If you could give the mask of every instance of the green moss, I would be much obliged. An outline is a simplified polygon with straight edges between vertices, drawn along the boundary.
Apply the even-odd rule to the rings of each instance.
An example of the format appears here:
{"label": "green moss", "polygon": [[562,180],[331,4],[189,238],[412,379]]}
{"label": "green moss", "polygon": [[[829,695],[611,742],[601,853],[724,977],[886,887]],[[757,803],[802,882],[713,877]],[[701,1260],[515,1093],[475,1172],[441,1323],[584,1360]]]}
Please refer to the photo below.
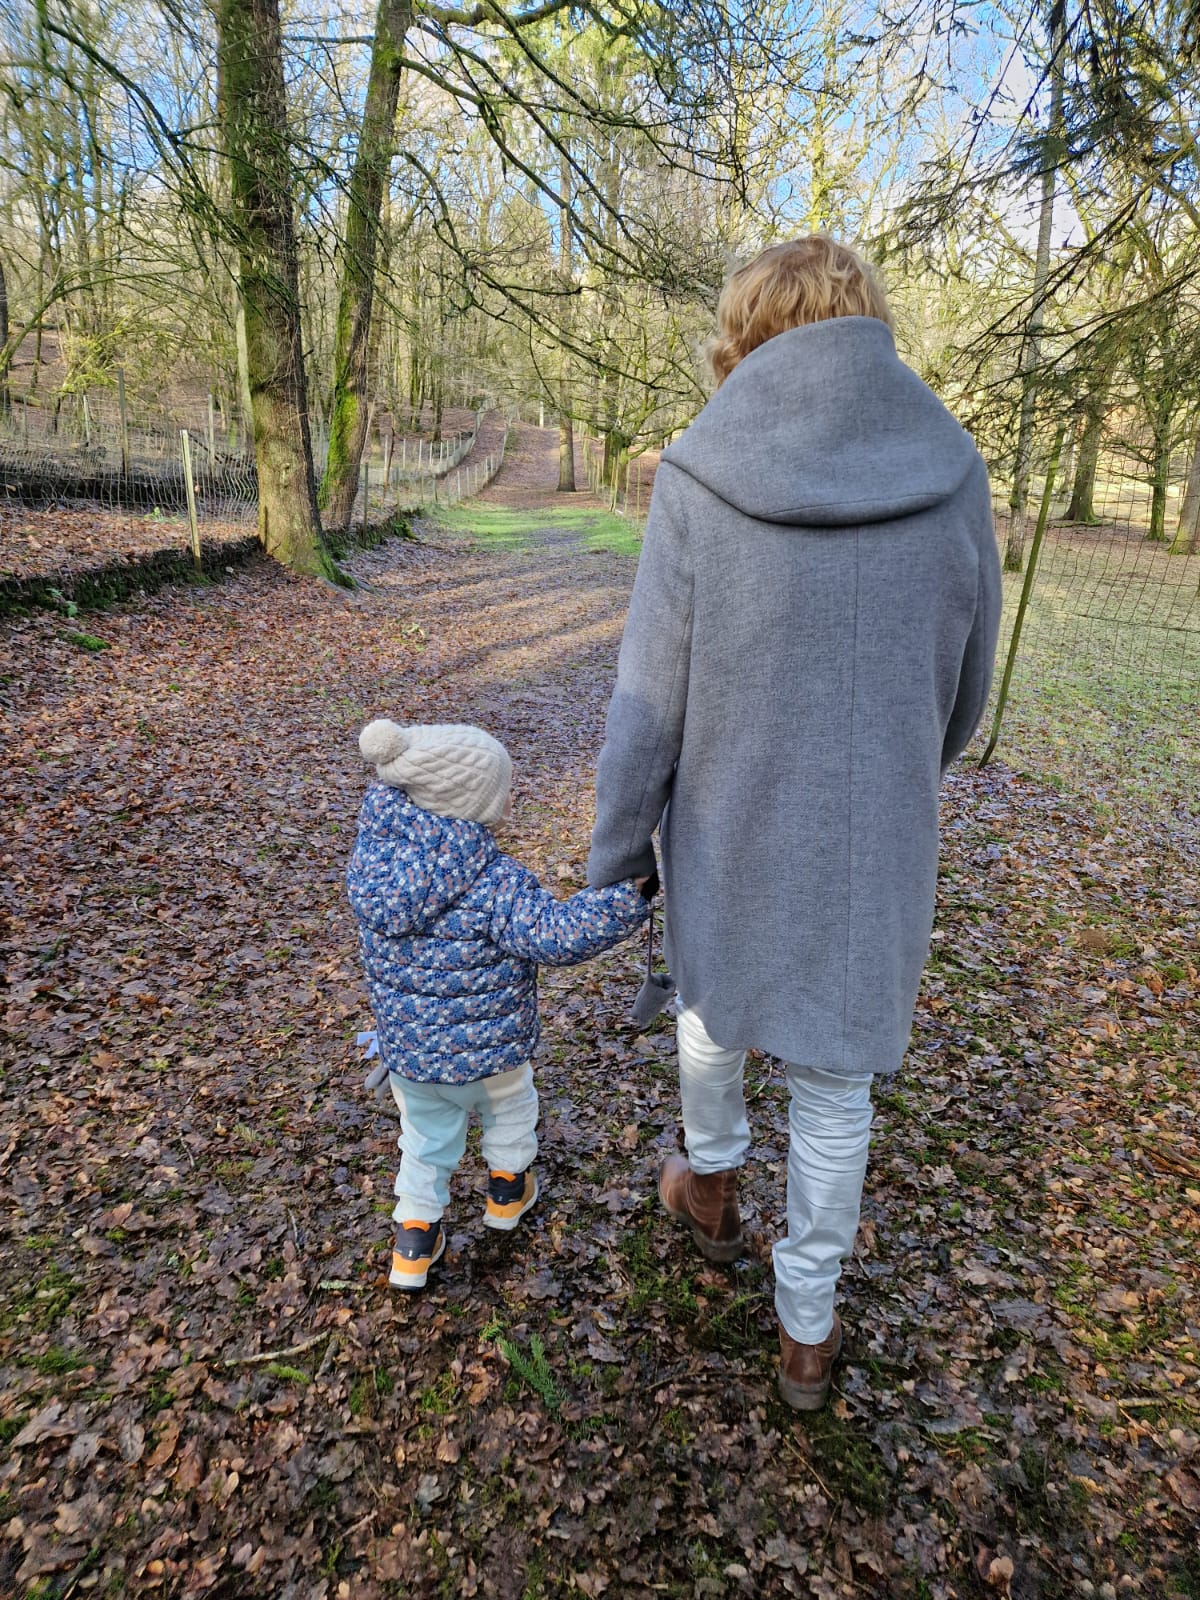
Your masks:
{"label": "green moss", "polygon": [[307,1385],[312,1381],[310,1374],[301,1369],[281,1363],[271,1363],[266,1370],[270,1375],[284,1381]]}
{"label": "green moss", "polygon": [[821,1479],[835,1495],[842,1496],[866,1512],[879,1516],[887,1509],[891,1488],[886,1468],[872,1441],[860,1431],[861,1424],[839,1418],[831,1406],[799,1418],[796,1412],[772,1399],[768,1408],[768,1416],[785,1434],[796,1430],[797,1441],[802,1440]]}
{"label": "green moss", "polygon": [[[25,578],[6,576],[0,579],[0,615],[23,615],[40,608],[63,613],[68,606],[71,617],[81,610],[99,611],[138,594],[153,592],[166,584],[195,582],[196,575],[190,550],[164,549],[143,557],[115,560],[111,564],[52,581],[40,576]],[[209,578],[222,576],[226,569],[244,565],[262,552],[256,534],[243,539],[222,543],[201,540],[202,574]]]}
{"label": "green moss", "polygon": [[66,630],[59,636],[63,639],[90,653],[97,653],[109,650],[113,647],[106,641],[92,634],[70,630]]}
{"label": "green moss", "polygon": [[61,1347],[52,1345],[44,1352],[35,1357],[25,1359],[23,1363],[31,1366],[44,1376],[53,1376],[69,1373],[77,1370],[85,1364],[83,1360]]}
{"label": "green moss", "polygon": [[0,1310],[0,1328],[7,1330],[23,1321],[36,1331],[47,1331],[60,1319],[79,1289],[79,1283],[56,1264],[51,1264],[41,1278],[23,1293],[11,1296]]}
{"label": "green moss", "polygon": [[447,1371],[442,1373],[424,1390],[418,1395],[418,1405],[423,1412],[434,1415],[447,1415],[455,1410],[459,1394],[459,1385],[451,1373]]}

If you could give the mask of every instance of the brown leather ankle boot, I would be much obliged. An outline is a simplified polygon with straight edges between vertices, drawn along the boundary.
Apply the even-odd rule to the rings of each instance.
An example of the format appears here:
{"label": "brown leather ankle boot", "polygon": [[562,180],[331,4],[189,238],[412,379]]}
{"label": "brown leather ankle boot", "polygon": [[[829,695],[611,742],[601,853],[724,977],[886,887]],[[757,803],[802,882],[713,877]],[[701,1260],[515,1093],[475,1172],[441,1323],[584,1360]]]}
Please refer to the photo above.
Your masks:
{"label": "brown leather ankle boot", "polygon": [[824,1405],[830,1391],[833,1367],[842,1347],[842,1324],[835,1312],[830,1334],[818,1344],[806,1344],[793,1340],[780,1325],[779,1332],[781,1351],[778,1386],[782,1398],[796,1410],[817,1411]]}
{"label": "brown leather ankle boot", "polygon": [[684,1156],[672,1155],[664,1162],[659,1174],[659,1193],[665,1208],[670,1215],[689,1224],[695,1241],[702,1254],[710,1261],[724,1264],[736,1260],[744,1248],[737,1199],[737,1169],[710,1174],[694,1174]]}

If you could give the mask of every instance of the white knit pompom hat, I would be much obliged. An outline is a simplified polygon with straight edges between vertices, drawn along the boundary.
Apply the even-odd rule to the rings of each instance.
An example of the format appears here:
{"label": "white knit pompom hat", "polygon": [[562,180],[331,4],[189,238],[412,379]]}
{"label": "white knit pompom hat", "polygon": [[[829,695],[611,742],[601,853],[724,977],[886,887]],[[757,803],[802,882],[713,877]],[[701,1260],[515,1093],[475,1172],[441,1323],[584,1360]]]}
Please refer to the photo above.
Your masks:
{"label": "white knit pompom hat", "polygon": [[387,719],[375,719],[363,729],[358,740],[363,758],[375,766],[380,782],[405,790],[412,802],[423,809],[448,817],[494,824],[502,818],[511,787],[512,769],[509,754],[498,740],[477,727],[462,725],[414,725],[403,727]]}

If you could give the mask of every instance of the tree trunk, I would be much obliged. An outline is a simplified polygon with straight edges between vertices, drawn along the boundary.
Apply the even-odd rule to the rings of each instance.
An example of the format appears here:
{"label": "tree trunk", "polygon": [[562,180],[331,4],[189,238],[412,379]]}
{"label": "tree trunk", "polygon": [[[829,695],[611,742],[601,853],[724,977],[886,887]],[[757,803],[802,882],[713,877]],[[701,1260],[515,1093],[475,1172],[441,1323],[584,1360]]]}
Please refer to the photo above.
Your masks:
{"label": "tree trunk", "polygon": [[307,410],[290,163],[278,0],[217,0],[219,116],[230,168],[232,217],[237,244],[259,496],[259,539],[267,552],[293,571],[336,579],[340,576],[323,542],[317,508]]}
{"label": "tree trunk", "polygon": [[1022,355],[1022,390],[1014,474],[1009,504],[1011,511],[1004,563],[1007,571],[1022,570],[1034,433],[1034,409],[1038,384],[1041,338],[1044,326],[1046,287],[1048,276],[1057,163],[1062,142],[1064,85],[1063,58],[1065,47],[1065,0],[1051,0],[1050,23],[1050,62],[1051,96],[1047,129],[1043,143],[1042,186],[1031,308]]}
{"label": "tree trunk", "polygon": [[249,453],[253,450],[254,427],[253,403],[250,390],[249,361],[246,336],[246,321],[243,297],[239,285],[235,282],[235,336],[237,363],[239,409],[241,413],[243,436],[243,448]]}
{"label": "tree trunk", "polygon": [[0,262],[0,414],[7,415],[11,409],[8,381],[8,358],[9,322],[6,278],[2,259]]}
{"label": "tree trunk", "polygon": [[1056,480],[1053,498],[1058,501],[1070,496],[1074,475],[1076,458],[1084,423],[1082,416],[1075,418],[1068,430]]}
{"label": "tree trunk", "polygon": [[334,377],[329,409],[329,446],[320,497],[329,525],[342,530],[349,525],[359,480],[359,469],[365,438],[369,338],[373,303],[382,200],[395,146],[395,129],[405,37],[412,19],[412,0],[379,0],[362,125],[350,182],[334,352]]}
{"label": "tree trunk", "polygon": [[576,488],[573,425],[570,409],[569,386],[566,377],[561,377],[559,387],[559,463],[558,492],[574,492]]}
{"label": "tree trunk", "polygon": [[[572,405],[570,389],[570,359],[565,337],[560,346],[558,393],[559,467],[558,492],[574,492],[576,488]],[[564,149],[560,154],[560,193],[559,279],[563,294],[563,330],[570,327],[570,291],[572,286],[570,221],[571,183],[570,163]]]}
{"label": "tree trunk", "polygon": [[1194,429],[1191,456],[1186,487],[1182,500],[1178,522],[1170,554],[1194,555],[1200,552],[1200,417],[1198,415]]}
{"label": "tree trunk", "polygon": [[1166,542],[1166,505],[1171,453],[1171,439],[1170,418],[1157,438],[1153,467],[1150,524],[1146,537],[1149,542]]}
{"label": "tree trunk", "polygon": [[1071,498],[1064,517],[1067,522],[1093,524],[1098,521],[1094,508],[1094,488],[1103,430],[1101,405],[1089,405],[1085,413]]}

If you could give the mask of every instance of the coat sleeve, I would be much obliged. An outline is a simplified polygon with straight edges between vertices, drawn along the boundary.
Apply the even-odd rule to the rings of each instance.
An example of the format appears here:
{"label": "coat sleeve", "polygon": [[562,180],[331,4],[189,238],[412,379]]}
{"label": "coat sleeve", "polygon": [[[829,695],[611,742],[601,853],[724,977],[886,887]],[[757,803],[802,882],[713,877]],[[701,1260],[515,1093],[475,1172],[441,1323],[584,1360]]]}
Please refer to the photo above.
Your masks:
{"label": "coat sleeve", "polygon": [[667,802],[682,744],[688,690],[693,610],[693,572],[679,497],[679,470],[664,462],[657,473],[641,555],[619,655],[617,681],[606,719],[605,740],[598,764],[596,814],[587,871],[589,885],[599,886],[650,873],[655,864],[652,836]]}
{"label": "coat sleeve", "polygon": [[986,526],[979,540],[979,561],[974,619],[963,657],[955,700],[944,739],[941,760],[941,774],[966,750],[985,713],[991,686],[1002,608],[1002,584],[999,557],[991,522],[989,493],[989,512]]}
{"label": "coat sleeve", "polygon": [[504,862],[505,889],[494,896],[489,937],[504,952],[544,965],[571,965],[610,948],[636,930],[649,915],[649,905],[631,880],[600,889],[585,889],[563,902],[541,887],[533,873],[511,861]]}

